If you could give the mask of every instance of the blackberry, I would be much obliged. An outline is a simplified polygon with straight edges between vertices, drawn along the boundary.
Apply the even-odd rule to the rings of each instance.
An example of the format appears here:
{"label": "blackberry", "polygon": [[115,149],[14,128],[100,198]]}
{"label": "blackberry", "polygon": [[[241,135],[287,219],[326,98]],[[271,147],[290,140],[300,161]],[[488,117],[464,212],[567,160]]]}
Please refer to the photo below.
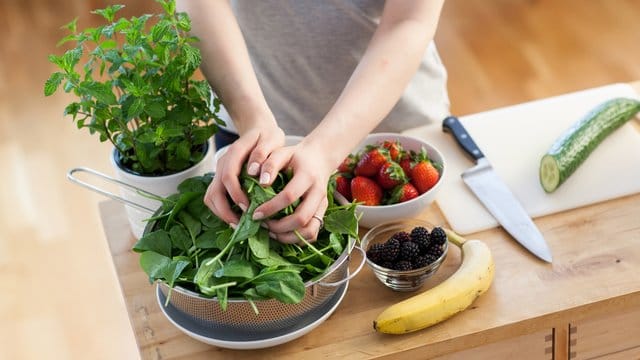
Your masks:
{"label": "blackberry", "polygon": [[396,263],[394,269],[400,271],[407,271],[412,269],[412,263],[409,261],[406,260],[402,260]]}
{"label": "blackberry", "polygon": [[426,256],[425,254],[426,262],[427,260],[429,265],[437,260],[438,260],[439,256],[436,256],[431,254],[427,254]]}
{"label": "blackberry", "polygon": [[381,259],[384,261],[394,261],[398,257],[400,250],[400,243],[397,239],[391,238],[385,242],[383,251],[382,252]]}
{"label": "blackberry", "polygon": [[431,242],[430,237],[428,230],[425,227],[420,226],[413,228],[410,235],[413,242],[415,242],[419,247],[421,254],[425,254]]}
{"label": "blackberry", "polygon": [[442,245],[438,245],[432,244],[433,245],[429,247],[427,251],[427,255],[431,255],[436,257],[436,259],[440,257],[443,254],[444,250],[443,246]]}
{"label": "blackberry", "polygon": [[391,262],[387,261],[380,263],[379,265],[385,268],[389,269],[393,269],[395,268],[395,264]]}
{"label": "blackberry", "polygon": [[409,233],[404,231],[401,231],[396,233],[390,238],[394,238],[396,239],[401,243],[408,242],[406,241],[411,241],[412,239]]}
{"label": "blackberry", "polygon": [[427,256],[419,256],[412,262],[414,270],[415,269],[416,269],[424,267],[430,264],[433,261],[430,261],[429,255],[425,255]]}
{"label": "blackberry", "polygon": [[431,242],[437,245],[442,245],[447,241],[447,237],[445,232],[442,228],[438,227],[435,227],[432,231],[430,236]]}
{"label": "blackberry", "polygon": [[374,244],[368,249],[366,253],[367,257],[368,258],[373,262],[378,264],[381,262],[382,258],[382,254],[384,250],[385,245],[381,243],[378,243]]}
{"label": "blackberry", "polygon": [[418,245],[411,241],[409,241],[401,243],[400,248],[399,258],[402,260],[413,261],[419,254],[419,249]]}

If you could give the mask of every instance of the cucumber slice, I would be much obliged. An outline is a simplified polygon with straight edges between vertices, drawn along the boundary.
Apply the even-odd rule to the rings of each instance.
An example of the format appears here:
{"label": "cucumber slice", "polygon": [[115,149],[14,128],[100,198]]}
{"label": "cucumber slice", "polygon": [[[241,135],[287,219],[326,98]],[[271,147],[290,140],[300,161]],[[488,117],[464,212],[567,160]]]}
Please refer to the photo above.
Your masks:
{"label": "cucumber slice", "polygon": [[640,100],[626,98],[614,98],[599,105],[578,121],[561,136],[555,142],[541,159],[539,171],[540,182],[544,190],[548,193],[554,192],[586,159],[605,138],[637,114],[640,110]]}

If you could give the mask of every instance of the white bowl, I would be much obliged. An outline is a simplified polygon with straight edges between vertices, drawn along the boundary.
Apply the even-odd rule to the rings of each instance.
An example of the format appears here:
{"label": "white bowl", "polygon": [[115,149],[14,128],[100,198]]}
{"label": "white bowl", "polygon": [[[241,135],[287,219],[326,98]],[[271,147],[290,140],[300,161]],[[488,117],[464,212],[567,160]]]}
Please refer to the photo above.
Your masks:
{"label": "white bowl", "polygon": [[[366,228],[370,228],[379,224],[394,221],[415,218],[429,206],[434,200],[442,182],[447,167],[443,155],[432,145],[416,137],[392,133],[371,133],[365,139],[352,153],[357,153],[367,145],[378,144],[386,140],[394,141],[398,140],[404,149],[419,152],[424,148],[427,152],[430,159],[441,164],[442,168],[438,182],[430,189],[424,193],[413,199],[405,202],[388,205],[371,206],[359,205],[356,208],[356,212],[361,214],[359,225]],[[347,200],[338,193],[336,196],[339,202],[343,203]]]}
{"label": "white bowl", "polygon": [[[294,145],[300,142],[303,138],[302,136],[290,135],[286,135],[285,138],[285,145],[290,146],[290,145]],[[215,170],[218,161],[224,153],[228,150],[228,146],[226,146],[219,149],[217,149],[214,155],[213,165]]]}

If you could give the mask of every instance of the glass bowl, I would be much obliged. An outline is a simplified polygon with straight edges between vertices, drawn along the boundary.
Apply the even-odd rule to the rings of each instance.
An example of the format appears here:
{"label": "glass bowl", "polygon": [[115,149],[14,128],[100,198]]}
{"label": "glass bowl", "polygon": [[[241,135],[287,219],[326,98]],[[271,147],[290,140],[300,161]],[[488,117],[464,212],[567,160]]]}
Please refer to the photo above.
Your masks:
{"label": "glass bowl", "polygon": [[[366,264],[371,268],[377,278],[386,286],[397,291],[414,291],[420,288],[429,277],[436,273],[440,266],[446,258],[448,251],[448,240],[442,246],[444,251],[437,259],[425,266],[409,270],[398,270],[385,267],[375,262],[367,255]],[[414,219],[408,219],[408,220],[389,222],[378,225],[370,229],[364,236],[361,241],[361,246],[366,253],[374,244],[379,244],[384,243],[394,235],[400,232],[405,232],[409,233],[416,227],[420,226],[426,228],[431,233],[435,226],[430,223],[422,220]]]}

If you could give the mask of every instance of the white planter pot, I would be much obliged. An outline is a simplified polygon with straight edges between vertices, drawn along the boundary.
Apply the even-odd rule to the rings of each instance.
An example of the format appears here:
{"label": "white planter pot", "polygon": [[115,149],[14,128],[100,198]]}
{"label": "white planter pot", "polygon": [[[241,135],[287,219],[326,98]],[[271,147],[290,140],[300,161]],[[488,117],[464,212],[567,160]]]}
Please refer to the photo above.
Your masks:
{"label": "white planter pot", "polygon": [[[111,156],[111,162],[118,180],[151,193],[162,197],[166,197],[177,192],[177,186],[184,180],[191,177],[198,176],[214,171],[213,155],[215,152],[213,142],[209,141],[208,148],[202,160],[197,164],[181,172],[165,176],[141,176],[133,174],[122,169],[116,162],[116,150],[114,149]],[[152,216],[149,213],[125,204],[127,215],[133,234],[136,238],[140,238],[144,231],[146,224],[145,220]],[[160,202],[150,199],[124,187],[120,187],[122,197],[130,201],[151,209],[157,209],[161,204]]]}

